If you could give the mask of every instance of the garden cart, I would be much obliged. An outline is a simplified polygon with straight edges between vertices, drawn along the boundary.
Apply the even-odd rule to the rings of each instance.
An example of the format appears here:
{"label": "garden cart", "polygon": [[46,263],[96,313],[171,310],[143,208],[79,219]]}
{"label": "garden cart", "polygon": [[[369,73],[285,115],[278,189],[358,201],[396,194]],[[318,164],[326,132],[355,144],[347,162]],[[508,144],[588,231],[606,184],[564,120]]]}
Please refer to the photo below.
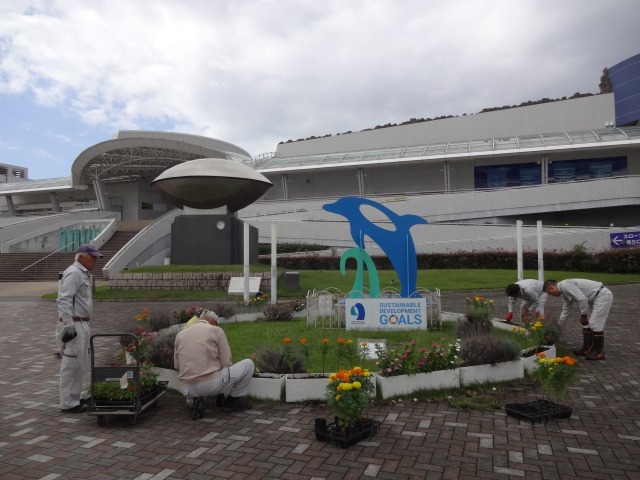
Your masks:
{"label": "garden cart", "polygon": [[[148,373],[142,368],[139,350],[139,341],[135,335],[128,333],[117,333],[113,334],[100,334],[92,335],[90,339],[91,357],[91,384],[90,397],[88,403],[88,414],[97,416],[97,423],[101,426],[106,423],[106,416],[127,416],[130,425],[135,425],[139,414],[151,407],[155,407],[159,398],[164,394],[167,388],[168,382],[157,382],[151,377],[153,383],[149,384]],[[131,338],[126,344],[135,346],[132,361],[124,365],[114,364],[107,366],[96,366],[94,339],[100,337]]]}

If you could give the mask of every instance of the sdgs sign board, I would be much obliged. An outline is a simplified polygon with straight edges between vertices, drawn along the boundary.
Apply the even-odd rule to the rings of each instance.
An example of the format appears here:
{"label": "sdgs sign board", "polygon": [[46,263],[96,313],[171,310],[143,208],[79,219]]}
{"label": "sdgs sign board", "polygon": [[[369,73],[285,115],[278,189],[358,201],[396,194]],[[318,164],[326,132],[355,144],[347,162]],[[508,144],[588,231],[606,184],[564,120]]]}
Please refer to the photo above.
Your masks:
{"label": "sdgs sign board", "polygon": [[346,330],[386,330],[390,331],[403,330],[427,330],[426,298],[418,298],[368,299],[347,298],[345,304]]}

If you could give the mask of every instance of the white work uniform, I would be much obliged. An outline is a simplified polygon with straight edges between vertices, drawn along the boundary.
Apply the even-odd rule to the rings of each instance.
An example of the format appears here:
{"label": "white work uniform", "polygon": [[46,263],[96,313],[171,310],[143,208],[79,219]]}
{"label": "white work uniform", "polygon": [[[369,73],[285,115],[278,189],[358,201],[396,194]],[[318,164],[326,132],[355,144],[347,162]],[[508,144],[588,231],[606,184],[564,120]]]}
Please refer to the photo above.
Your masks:
{"label": "white work uniform", "polygon": [[[525,308],[532,312],[539,312],[540,315],[544,315],[544,308],[547,300],[548,294],[543,291],[544,282],[533,279],[524,279],[515,283],[520,287],[520,291],[522,295],[522,301],[520,305],[520,317]],[[515,305],[517,301],[517,297],[510,297],[508,299],[508,312],[512,313]]]}
{"label": "white work uniform", "polygon": [[608,288],[604,287],[602,283],[584,279],[567,279],[557,283],[563,299],[563,308],[558,322],[561,326],[568,317],[574,301],[578,301],[580,308],[580,313],[589,315],[589,323],[587,328],[591,328],[593,332],[603,332],[613,300],[613,294]]}
{"label": "white work uniform", "polygon": [[[88,361],[90,334],[89,321],[77,319],[86,319],[90,317],[92,312],[92,276],[89,270],[76,261],[64,271],[60,284],[57,301],[59,317],[56,329],[56,339],[61,355],[60,378],[60,409],[67,409],[72,408],[80,404],[84,372]],[[61,339],[64,327],[74,325],[78,336],[65,344]]]}

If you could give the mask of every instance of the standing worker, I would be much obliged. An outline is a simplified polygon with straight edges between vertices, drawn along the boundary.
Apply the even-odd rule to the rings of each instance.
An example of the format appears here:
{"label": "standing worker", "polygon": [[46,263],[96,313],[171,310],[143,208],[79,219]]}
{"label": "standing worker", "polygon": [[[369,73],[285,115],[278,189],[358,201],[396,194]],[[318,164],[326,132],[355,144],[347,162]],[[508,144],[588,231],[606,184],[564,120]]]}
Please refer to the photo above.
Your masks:
{"label": "standing worker", "polygon": [[543,287],[544,283],[542,281],[533,279],[525,279],[509,285],[505,288],[505,293],[508,297],[508,312],[504,319],[509,323],[513,317],[513,311],[518,298],[522,298],[522,302],[520,306],[520,319],[530,312],[535,313],[536,311],[539,315],[544,316],[544,308],[548,295],[544,292]]}
{"label": "standing worker", "polygon": [[605,360],[604,347],[604,329],[613,300],[613,293],[600,282],[584,279],[569,279],[558,282],[554,280],[547,280],[544,284],[544,292],[556,297],[563,296],[563,308],[558,322],[561,326],[568,317],[574,300],[578,302],[580,307],[580,322],[583,327],[583,347],[579,350],[572,351],[576,355],[584,355],[589,360]]}
{"label": "standing worker", "polygon": [[83,243],[76,251],[75,262],[65,270],[60,281],[57,301],[58,305],[59,319],[56,329],[56,339],[61,356],[60,377],[60,408],[63,413],[81,413],[87,410],[86,405],[81,404],[81,395],[83,378],[88,358],[90,335],[89,321],[92,313],[92,291],[93,281],[91,271],[95,266],[97,258],[104,256],[92,245]]}

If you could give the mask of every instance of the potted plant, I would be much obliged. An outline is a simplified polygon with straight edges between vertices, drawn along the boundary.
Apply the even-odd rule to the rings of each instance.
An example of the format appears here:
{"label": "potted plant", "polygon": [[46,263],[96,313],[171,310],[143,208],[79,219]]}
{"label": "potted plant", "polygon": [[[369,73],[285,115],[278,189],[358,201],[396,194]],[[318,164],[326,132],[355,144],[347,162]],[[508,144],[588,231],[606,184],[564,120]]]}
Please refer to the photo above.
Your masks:
{"label": "potted plant", "polygon": [[527,315],[522,320],[521,326],[513,326],[511,331],[525,339],[526,347],[522,352],[522,359],[525,371],[531,373],[537,366],[537,353],[544,352],[549,357],[555,357],[556,353],[555,343],[559,337],[560,331],[559,326],[553,321],[546,321],[544,316],[537,316]]}
{"label": "potted plant", "polygon": [[551,399],[560,403],[566,398],[568,391],[568,387],[577,379],[577,360],[571,356],[555,357],[549,357],[543,352],[537,354],[538,360],[537,368],[533,372],[540,385],[543,392]]}
{"label": "potted plant", "polygon": [[139,379],[138,383],[132,380],[128,380],[124,386],[121,381],[101,381],[95,382],[92,386],[92,397],[96,405],[103,406],[128,406],[136,403],[137,398],[140,398],[140,404],[144,404],[149,396],[154,396],[159,388],[158,383],[158,375],[154,372],[153,367],[154,366],[147,362],[141,365],[139,371]]}
{"label": "potted plant", "polygon": [[481,296],[465,297],[466,311],[466,317],[469,322],[478,325],[483,330],[490,332],[492,328],[492,320],[495,310],[495,305],[493,300],[488,300]]}
{"label": "potted plant", "polygon": [[548,398],[525,403],[505,405],[505,411],[510,415],[533,423],[556,419],[570,418],[572,411],[571,407],[561,404],[568,394],[568,388],[577,378],[577,360],[571,356],[557,357],[547,357],[545,352],[537,353],[537,365],[532,374],[538,381],[543,392]]}
{"label": "potted plant", "polygon": [[378,431],[380,423],[374,420],[366,418],[366,413],[371,405],[371,396],[374,387],[370,371],[358,367],[354,367],[347,370],[341,370],[330,375],[325,390],[326,401],[334,417],[335,422],[327,424],[325,418],[317,418],[315,424],[315,434],[317,439],[345,448],[367,438]]}

